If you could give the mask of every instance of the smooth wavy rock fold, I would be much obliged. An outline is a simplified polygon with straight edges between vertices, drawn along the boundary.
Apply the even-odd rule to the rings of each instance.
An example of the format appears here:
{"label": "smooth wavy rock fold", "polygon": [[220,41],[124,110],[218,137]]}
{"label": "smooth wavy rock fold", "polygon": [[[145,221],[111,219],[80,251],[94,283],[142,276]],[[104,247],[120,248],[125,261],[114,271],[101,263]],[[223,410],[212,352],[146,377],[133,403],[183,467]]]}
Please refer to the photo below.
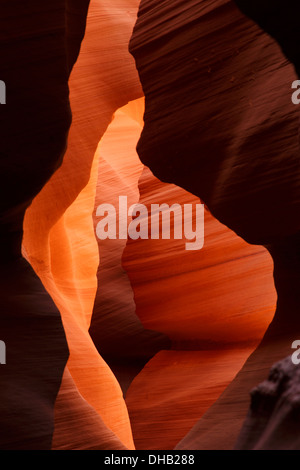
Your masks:
{"label": "smooth wavy rock fold", "polygon": [[[113,117],[115,111],[131,101],[141,97],[142,92],[134,63],[128,52],[128,43],[135,19],[138,6],[138,1],[121,1],[113,5],[108,1],[92,0],[89,8],[84,39],[81,45],[80,54],[69,81],[72,122],[69,134],[67,151],[60,167],[34,200],[27,212],[24,225],[23,251],[58,307],[62,317],[70,354],[55,409],[56,428],[53,443],[54,448],[75,449],[78,444],[77,432],[83,419],[95,430],[95,423],[102,421],[103,425],[96,433],[91,432],[81,444],[81,449],[102,448],[110,435],[118,447],[134,448],[128,414],[119,383],[108,365],[99,354],[89,333],[97,290],[103,287],[98,282],[99,252],[92,217],[95,204],[99,157],[97,148]],[[73,407],[79,406],[73,420],[77,422],[69,421],[69,408],[61,406],[62,401],[71,403],[75,396]],[[71,374],[73,382],[67,381],[67,371]],[[91,407],[87,413],[85,402]],[[80,406],[84,414],[80,419]]]}
{"label": "smooth wavy rock fold", "polygon": [[[125,394],[131,381],[151,358],[159,351],[170,347],[170,340],[156,329],[152,330],[146,330],[136,313],[135,291],[124,268],[124,250],[126,250],[127,239],[109,239],[101,240],[97,237],[99,249],[100,262],[97,275],[99,288],[96,295],[91,324],[89,331],[94,342],[101,355],[112,369],[119,381]],[[97,209],[102,204],[112,204],[116,210],[117,221],[119,218],[119,197],[127,197],[127,208],[139,202],[140,196],[138,183],[143,167],[136,152],[136,145],[143,126],[144,98],[132,102],[117,111],[112,122],[101,141],[98,148],[99,158],[94,217],[95,230],[97,234],[97,224],[100,219],[97,215]],[[126,214],[124,218],[128,227],[131,219]],[[139,257],[145,256],[140,252]]]}

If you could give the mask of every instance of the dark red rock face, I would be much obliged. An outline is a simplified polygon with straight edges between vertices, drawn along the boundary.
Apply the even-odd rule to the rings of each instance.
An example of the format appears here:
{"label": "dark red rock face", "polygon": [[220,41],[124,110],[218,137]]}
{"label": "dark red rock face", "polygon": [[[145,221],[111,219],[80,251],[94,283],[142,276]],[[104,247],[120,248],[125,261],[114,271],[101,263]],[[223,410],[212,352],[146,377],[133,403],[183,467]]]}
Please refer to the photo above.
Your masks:
{"label": "dark red rock face", "polygon": [[145,124],[137,149],[142,162],[149,167],[160,180],[180,186],[201,198],[216,218],[250,243],[266,245],[273,258],[275,283],[278,299],[275,317],[260,345],[227,389],[179,444],[178,449],[232,449],[247,410],[249,390],[266,376],[272,364],[288,354],[292,341],[300,331],[299,313],[299,249],[300,169],[298,127],[298,110],[291,102],[291,84],[297,77],[293,65],[287,61],[286,56],[299,69],[297,14],[299,6],[292,2],[287,9],[283,2],[236,2],[251,19],[243,15],[234,2],[223,0],[175,2],[142,0],[137,21],[130,44],[130,50],[135,58],[146,100]]}
{"label": "dark red rock face", "polygon": [[[71,121],[68,81],[70,72],[78,53],[85,26],[85,16],[89,2],[57,0],[47,7],[42,5],[37,1],[31,1],[30,6],[20,1],[5,2],[1,7],[0,59],[1,63],[1,78],[6,84],[8,105],[1,107],[0,121],[1,143],[1,173],[4,177],[1,186],[1,224],[7,226],[9,231],[20,230],[25,209],[57,168],[61,162],[66,148],[68,131]],[[12,158],[16,163],[12,165]],[[4,229],[0,235],[4,236]]]}
{"label": "dark red rock face", "polygon": [[76,1],[55,0],[49,3],[34,1],[26,2],[14,0],[10,2],[1,2],[0,27],[0,62],[1,78],[6,84],[7,104],[0,109],[1,172],[0,199],[0,250],[1,340],[5,341],[7,350],[7,364],[0,369],[0,412],[1,416],[0,435],[0,449],[50,449],[54,425],[54,406],[68,354],[68,349],[59,312],[31,267],[21,256],[22,225],[25,210],[60,164],[64,155],[71,118],[68,83],[69,74],[78,54],[84,31],[88,1]]}
{"label": "dark red rock face", "polygon": [[300,55],[298,46],[300,38],[299,25],[298,21],[300,10],[300,6],[298,0],[292,0],[287,3],[281,0],[266,0],[262,1],[256,0],[234,0],[241,10],[244,13],[251,18],[269,34],[277,40],[281,47],[283,52],[286,56],[295,66],[298,76],[300,73]]}
{"label": "dark red rock face", "polygon": [[217,219],[228,226],[250,243],[264,244],[299,231],[299,220],[296,216],[299,210],[300,198],[300,174],[298,140],[298,111],[291,101],[291,85],[296,76],[292,66],[288,64],[276,43],[255,24],[241,13],[234,3],[227,0],[212,0],[204,2],[191,0],[183,4],[180,0],[172,2],[142,0],[138,18],[130,45],[130,51],[134,55],[146,98],[145,126],[137,148],[140,158],[161,180],[179,185],[201,198]]}

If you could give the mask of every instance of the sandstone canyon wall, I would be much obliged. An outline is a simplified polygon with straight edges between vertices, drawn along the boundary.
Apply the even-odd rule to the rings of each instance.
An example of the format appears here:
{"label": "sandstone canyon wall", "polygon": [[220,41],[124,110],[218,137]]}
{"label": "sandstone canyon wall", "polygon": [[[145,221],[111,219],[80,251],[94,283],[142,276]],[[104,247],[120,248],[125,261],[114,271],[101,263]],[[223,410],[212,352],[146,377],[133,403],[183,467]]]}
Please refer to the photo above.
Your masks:
{"label": "sandstone canyon wall", "polygon": [[[0,2],[0,77],[7,85],[7,104],[0,107],[1,163],[0,269],[2,302],[0,336],[7,348],[7,363],[0,368],[0,449],[67,449],[71,450],[297,448],[299,439],[289,439],[297,400],[293,394],[299,385],[289,358],[272,368],[271,378],[250,394],[251,389],[267,379],[270,367],[288,355],[300,329],[298,315],[300,174],[297,107],[291,102],[291,84],[299,72],[296,3],[287,8],[282,2],[166,0],[55,0],[48,6],[34,0],[27,1]],[[97,236],[97,206],[107,203],[117,206],[120,195],[127,197],[129,204],[194,204],[205,203],[205,244],[200,251],[186,251],[184,239],[99,240]],[[277,389],[274,407],[267,405],[263,419],[264,397]],[[282,399],[279,375],[289,377]]]}

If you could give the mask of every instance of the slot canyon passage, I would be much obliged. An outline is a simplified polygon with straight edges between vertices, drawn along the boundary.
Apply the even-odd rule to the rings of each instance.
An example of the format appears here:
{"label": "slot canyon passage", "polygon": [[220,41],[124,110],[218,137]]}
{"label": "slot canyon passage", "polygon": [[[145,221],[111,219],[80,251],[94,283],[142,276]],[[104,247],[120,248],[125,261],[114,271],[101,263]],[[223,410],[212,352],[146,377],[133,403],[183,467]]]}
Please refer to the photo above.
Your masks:
{"label": "slot canyon passage", "polygon": [[[0,107],[1,162],[0,259],[1,296],[0,339],[6,345],[6,363],[0,366],[0,449],[96,450],[175,449],[181,450],[300,449],[299,413],[300,368],[291,361],[292,343],[300,338],[300,189],[299,110],[292,101],[292,84],[300,75],[299,1],[266,0],[55,0],[51,2],[13,0],[0,2],[0,79],[6,84],[6,104]],[[100,204],[112,204],[118,212],[118,198],[126,195],[129,204],[205,204],[205,241],[202,250],[187,252],[184,239],[98,239],[96,232]]]}

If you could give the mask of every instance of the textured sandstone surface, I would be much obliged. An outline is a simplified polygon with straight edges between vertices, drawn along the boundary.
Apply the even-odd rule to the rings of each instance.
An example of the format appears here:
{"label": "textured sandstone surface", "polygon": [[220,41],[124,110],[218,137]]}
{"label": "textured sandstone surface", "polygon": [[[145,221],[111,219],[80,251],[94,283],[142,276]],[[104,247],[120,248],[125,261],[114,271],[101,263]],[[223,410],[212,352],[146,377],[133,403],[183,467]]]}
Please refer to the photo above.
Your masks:
{"label": "textured sandstone surface", "polygon": [[[146,330],[136,314],[136,304],[133,290],[128,277],[123,255],[127,243],[127,239],[105,240],[98,240],[100,260],[97,276],[99,288],[96,295],[90,331],[91,336],[102,357],[107,361],[121,384],[124,392],[134,377],[155,353],[170,346],[170,342],[167,337],[159,333],[160,329],[155,328],[155,331]],[[96,192],[94,218],[95,232],[97,228],[97,224],[101,218],[96,215],[97,207],[101,204],[111,203],[116,209],[117,218],[119,221],[119,196],[127,196],[127,207],[140,201],[139,180],[143,167],[136,152],[136,145],[143,126],[144,98],[130,103],[116,112],[113,121],[99,144],[98,178]],[[127,226],[132,218],[126,217]],[[140,257],[144,256],[143,252],[139,252]]]}
{"label": "textured sandstone surface", "polygon": [[[7,344],[7,364],[0,368],[0,447],[4,449],[166,449],[299,448],[297,437],[290,439],[297,416],[298,373],[288,358],[274,367],[269,378],[252,393],[252,404],[244,426],[252,388],[267,378],[270,366],[289,354],[292,341],[300,335],[299,310],[300,253],[299,230],[300,179],[297,108],[291,102],[291,84],[297,74],[279,47],[299,70],[298,34],[295,2],[283,9],[281,1],[168,0],[54,0],[47,6],[35,0],[26,3],[15,0],[0,6],[0,79],[7,83],[7,106],[0,106],[1,166],[0,232],[1,339]],[[205,246],[200,252],[185,251],[185,240],[97,240],[97,207],[103,203],[116,204],[119,195],[127,195],[130,204],[173,203],[205,203]],[[273,262],[277,300],[272,276]],[[273,36],[268,36],[253,20]]]}
{"label": "textured sandstone surface", "polygon": [[300,372],[299,365],[292,364],[291,355],[273,366],[267,379],[256,387],[251,392],[251,406],[237,443],[234,449],[243,450],[300,450],[298,426],[299,422],[299,410]]}
{"label": "textured sandstone surface", "polygon": [[[145,124],[138,146],[138,152],[142,162],[162,181],[176,184],[201,198],[216,218],[250,243],[267,245],[275,263],[275,280],[278,296],[276,316],[262,342],[227,389],[179,444],[177,449],[229,449],[233,447],[247,411],[249,402],[248,391],[266,376],[271,365],[286,355],[299,329],[298,311],[299,251],[299,186],[300,180],[298,130],[298,111],[291,101],[291,85],[297,76],[292,65],[288,63],[277,43],[253,22],[241,13],[234,3],[227,0],[213,0],[205,2],[186,1],[184,8],[181,1],[171,3],[142,0],[137,21],[130,44],[130,50],[135,58],[146,99]],[[244,10],[250,10],[254,19],[258,21],[279,40],[287,32],[288,18],[281,22],[282,1],[269,6],[262,2],[241,2]],[[248,288],[243,293],[247,298]]]}
{"label": "textured sandstone surface", "polygon": [[179,185],[201,198],[215,217],[249,242],[259,244],[269,243],[276,238],[294,234],[299,230],[299,222],[296,216],[299,210],[299,197],[300,171],[298,153],[298,111],[291,101],[291,83],[296,77],[293,66],[287,62],[278,45],[254,23],[241,13],[234,3],[228,0],[210,0],[206,2],[186,1],[183,8],[181,0],[159,2],[147,0],[141,0],[139,15],[131,40],[130,49],[135,58],[146,99],[145,125],[138,147],[138,152],[141,159],[161,180]]}
{"label": "textured sandstone surface", "polygon": [[[130,100],[142,96],[135,65],[128,53],[128,43],[136,14],[138,2],[119,1],[113,6],[108,2],[94,0],[90,5],[85,38],[82,44],[80,55],[70,79],[70,101],[72,112],[72,121],[68,141],[68,147],[62,165],[39,194],[27,212],[25,222],[24,251],[60,310],[70,351],[70,357],[67,366],[74,382],[66,382],[65,374],[60,392],[66,403],[66,394],[81,395],[77,399],[77,405],[86,408],[85,400],[90,406],[91,426],[100,419],[104,422],[103,430],[107,429],[103,435],[105,442],[110,431],[119,447],[133,447],[130,423],[120,387],[111,370],[99,354],[88,332],[97,290],[97,271],[99,263],[99,254],[91,215],[94,209],[98,170],[98,143],[110,122],[114,112]],[[58,422],[66,421],[64,429],[60,426],[56,428],[53,442],[54,448],[74,448],[81,432],[79,425],[68,421],[68,408],[57,405],[55,412]],[[85,441],[85,448],[104,448],[100,432],[90,434],[90,440]],[[63,430],[69,436],[67,443],[59,433]]]}
{"label": "textured sandstone surface", "polygon": [[[128,274],[134,291],[137,313],[145,327],[165,333],[172,341],[172,351],[159,353],[134,380],[128,391],[126,398],[137,448],[173,448],[218,398],[243,365],[260,341],[273,316],[276,300],[275,291],[272,280],[272,260],[263,248],[249,245],[205,212],[205,245],[201,251],[189,252],[185,251],[185,240],[129,240],[123,256],[123,266]],[[151,203],[199,203],[199,199],[179,187],[161,182],[145,167],[139,181],[140,201],[150,209]],[[245,414],[249,401],[247,385],[245,391]]]}
{"label": "textured sandstone surface", "polygon": [[235,347],[217,350],[180,350],[162,351],[149,361],[143,370],[134,380],[127,393],[126,400],[131,420],[135,444],[137,449],[173,449],[211,406],[229,384],[248,356],[252,351],[251,347]]}
{"label": "textured sandstone surface", "polygon": [[7,105],[1,107],[0,119],[1,149],[1,173],[2,177],[0,210],[1,240],[0,265],[2,314],[1,335],[7,346],[7,364],[1,368],[1,390],[0,394],[1,412],[1,449],[50,449],[54,425],[54,406],[68,354],[68,348],[59,312],[31,267],[21,257],[22,224],[25,210],[61,162],[65,149],[71,118],[68,94],[68,78],[79,51],[80,42],[83,36],[88,2],[55,0],[49,5],[36,1],[24,2],[16,0],[11,2],[2,2],[0,20],[0,45],[1,78],[7,86]]}

